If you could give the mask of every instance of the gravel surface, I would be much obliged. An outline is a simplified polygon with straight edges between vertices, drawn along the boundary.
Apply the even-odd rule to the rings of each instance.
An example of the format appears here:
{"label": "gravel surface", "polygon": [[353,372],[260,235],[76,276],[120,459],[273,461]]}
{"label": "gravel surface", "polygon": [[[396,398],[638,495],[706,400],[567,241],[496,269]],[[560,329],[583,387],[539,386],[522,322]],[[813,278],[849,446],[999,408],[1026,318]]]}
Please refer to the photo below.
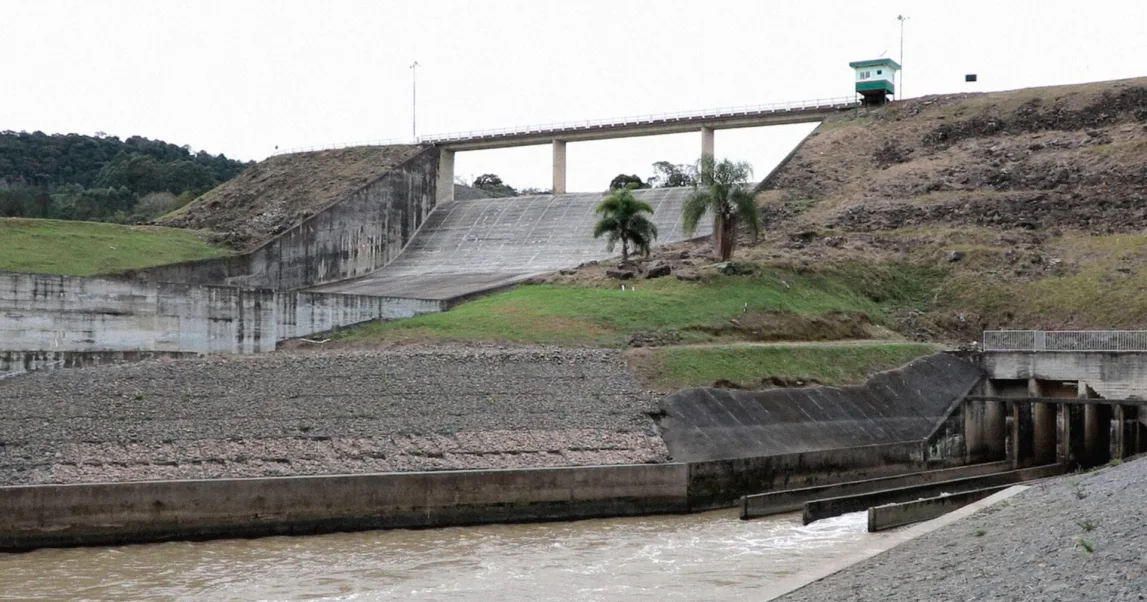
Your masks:
{"label": "gravel surface", "polygon": [[1147,458],[1086,474],[1049,479],[1008,500],[989,507],[961,521],[915,539],[781,598],[785,602],[837,600],[864,601],[915,600],[940,601],[1116,601],[1147,600]]}
{"label": "gravel surface", "polygon": [[656,409],[656,398],[631,379],[618,352],[587,349],[450,347],[377,351],[281,352],[266,355],[156,361],[24,375],[0,381],[0,484],[59,483],[476,468],[551,466],[666,461],[667,452],[648,413]]}

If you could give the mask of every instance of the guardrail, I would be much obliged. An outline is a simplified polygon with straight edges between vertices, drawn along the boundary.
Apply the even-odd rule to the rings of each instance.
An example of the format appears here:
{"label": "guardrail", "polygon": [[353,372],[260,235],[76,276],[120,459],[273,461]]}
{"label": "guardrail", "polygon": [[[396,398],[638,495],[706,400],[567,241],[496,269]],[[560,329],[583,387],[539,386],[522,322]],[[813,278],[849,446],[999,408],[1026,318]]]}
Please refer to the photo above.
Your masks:
{"label": "guardrail", "polygon": [[711,118],[719,118],[813,109],[846,108],[856,104],[856,97],[837,97],[831,98],[784,102],[768,104],[731,107],[695,111],[653,114],[605,119],[563,122],[507,128],[458,132],[419,137],[419,142],[428,143],[448,142],[478,138],[488,138],[594,128],[603,128]]}
{"label": "guardrail", "polygon": [[984,331],[982,347],[982,351],[1147,351],[1147,331],[1053,331],[1031,330]]}
{"label": "guardrail", "polygon": [[421,136],[414,139],[404,138],[308,146],[273,151],[272,156],[292,153],[342,149],[357,146],[366,146],[400,144],[433,144],[472,139],[535,134],[596,128],[604,128],[701,119],[716,119],[741,116],[761,115],[770,113],[816,109],[845,108],[855,106],[857,102],[854,96],[782,102],[760,105],[750,105],[691,111],[642,115],[604,119],[560,122],[505,128],[478,130]]}

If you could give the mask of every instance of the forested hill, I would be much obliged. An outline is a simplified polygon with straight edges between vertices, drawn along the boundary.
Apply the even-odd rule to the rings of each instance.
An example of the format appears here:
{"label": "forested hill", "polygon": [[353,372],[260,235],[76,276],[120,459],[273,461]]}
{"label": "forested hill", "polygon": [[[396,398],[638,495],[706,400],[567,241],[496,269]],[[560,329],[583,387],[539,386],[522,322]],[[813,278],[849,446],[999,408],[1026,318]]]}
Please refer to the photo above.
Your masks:
{"label": "forested hill", "polygon": [[122,140],[116,137],[2,131],[0,135],[0,217],[35,217],[122,222],[147,221],[180,206],[243,171],[250,164],[201,151],[194,154],[186,147],[136,136]]}

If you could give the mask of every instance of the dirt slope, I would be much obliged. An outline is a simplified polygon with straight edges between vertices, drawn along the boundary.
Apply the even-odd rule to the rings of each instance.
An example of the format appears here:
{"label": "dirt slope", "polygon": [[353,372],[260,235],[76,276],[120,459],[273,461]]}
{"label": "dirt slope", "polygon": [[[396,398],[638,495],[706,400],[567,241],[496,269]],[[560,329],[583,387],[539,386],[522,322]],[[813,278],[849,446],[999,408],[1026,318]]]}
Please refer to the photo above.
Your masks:
{"label": "dirt slope", "polygon": [[1032,89],[998,93],[926,97],[838,116],[820,126],[770,184],[762,199],[782,210],[803,214],[804,223],[850,231],[885,230],[920,224],[976,225],[997,228],[1041,229],[1064,226],[1101,234],[1147,228],[1147,78],[1111,82]]}
{"label": "dirt slope", "polygon": [[274,156],[249,168],[239,176],[207,193],[186,207],[159,219],[161,225],[212,231],[216,241],[241,250],[250,250],[312,215],[328,205],[345,197],[421,151],[422,147],[414,145],[360,147]]}

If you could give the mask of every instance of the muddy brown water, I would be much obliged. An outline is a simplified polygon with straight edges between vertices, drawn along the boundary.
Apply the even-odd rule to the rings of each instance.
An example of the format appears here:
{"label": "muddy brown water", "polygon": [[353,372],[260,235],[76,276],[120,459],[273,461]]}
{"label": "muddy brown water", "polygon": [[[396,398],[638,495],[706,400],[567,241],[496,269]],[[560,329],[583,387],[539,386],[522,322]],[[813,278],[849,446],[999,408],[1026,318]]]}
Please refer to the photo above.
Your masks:
{"label": "muddy brown water", "polygon": [[732,510],[691,515],[592,520],[574,522],[366,532],[304,537],[284,537],[93,548],[58,549],[0,556],[0,600],[474,600],[721,600],[760,599],[774,592],[779,581],[830,561],[853,555],[887,535],[867,533],[864,512],[802,526],[799,515],[741,522]]}

